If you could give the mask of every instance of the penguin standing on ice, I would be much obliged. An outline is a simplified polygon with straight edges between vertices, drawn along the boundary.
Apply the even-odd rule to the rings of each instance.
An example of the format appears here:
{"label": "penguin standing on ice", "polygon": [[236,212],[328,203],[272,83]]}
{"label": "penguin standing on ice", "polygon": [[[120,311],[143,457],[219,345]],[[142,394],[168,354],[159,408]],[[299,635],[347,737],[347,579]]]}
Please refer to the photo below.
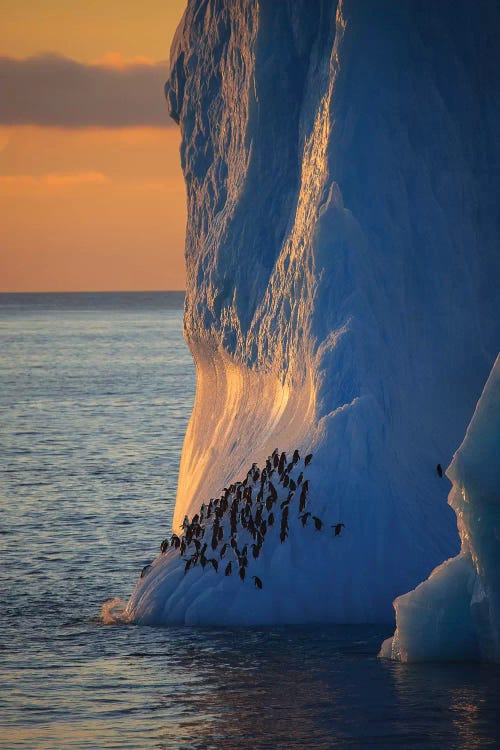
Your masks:
{"label": "penguin standing on ice", "polygon": [[312,516],[313,520],[314,521],[316,530],[320,531],[322,528],[323,524],[322,520],[315,516]]}
{"label": "penguin standing on ice", "polygon": [[438,463],[436,469],[438,475],[441,479],[443,476],[443,471],[442,467],[440,463]]}
{"label": "penguin standing on ice", "polygon": [[286,456],[285,452],[282,452],[278,464],[278,473],[282,475],[285,467],[286,460]]}
{"label": "penguin standing on ice", "polygon": [[227,565],[225,569],[225,576],[227,576],[231,575],[232,569],[232,561],[230,561]]}
{"label": "penguin standing on ice", "polygon": [[252,577],[254,581],[255,587],[259,589],[262,589],[263,587],[261,579],[257,576],[252,576]]}
{"label": "penguin standing on ice", "polygon": [[335,537],[340,536],[343,527],[344,529],[345,525],[344,523],[338,523],[333,526],[334,530],[334,533]]}
{"label": "penguin standing on ice", "polygon": [[311,453],[307,455],[306,456],[304,460],[304,465],[307,466],[310,462],[312,460],[313,454]]}
{"label": "penguin standing on ice", "polygon": [[161,543],[160,548],[162,554],[163,554],[167,551],[169,544],[169,543],[168,539],[164,539]]}

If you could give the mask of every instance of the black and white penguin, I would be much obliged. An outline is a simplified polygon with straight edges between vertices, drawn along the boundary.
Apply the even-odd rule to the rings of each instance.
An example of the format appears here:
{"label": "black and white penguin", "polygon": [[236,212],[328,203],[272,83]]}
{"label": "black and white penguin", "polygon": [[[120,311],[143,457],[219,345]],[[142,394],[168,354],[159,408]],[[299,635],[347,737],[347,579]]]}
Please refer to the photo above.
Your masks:
{"label": "black and white penguin", "polygon": [[438,463],[436,467],[437,474],[438,474],[441,479],[443,476],[443,471],[442,467],[440,463]]}
{"label": "black and white penguin", "polygon": [[278,463],[278,474],[282,474],[284,470],[286,462],[286,456],[285,452],[282,452]]}
{"label": "black and white penguin", "polygon": [[257,576],[252,576],[252,577],[254,581],[255,587],[259,589],[262,589],[263,587],[261,579]]}
{"label": "black and white penguin", "polygon": [[312,517],[314,521],[316,530],[320,531],[321,530],[323,525],[323,521],[317,517],[316,516],[312,516]]}
{"label": "black and white penguin", "polygon": [[313,454],[311,453],[307,455],[306,456],[304,460],[304,465],[307,466],[310,462],[312,460]]}
{"label": "black and white penguin", "polygon": [[344,523],[338,523],[334,525],[333,526],[334,530],[334,534],[335,536],[339,536],[341,533],[343,527],[344,529],[345,525]]}

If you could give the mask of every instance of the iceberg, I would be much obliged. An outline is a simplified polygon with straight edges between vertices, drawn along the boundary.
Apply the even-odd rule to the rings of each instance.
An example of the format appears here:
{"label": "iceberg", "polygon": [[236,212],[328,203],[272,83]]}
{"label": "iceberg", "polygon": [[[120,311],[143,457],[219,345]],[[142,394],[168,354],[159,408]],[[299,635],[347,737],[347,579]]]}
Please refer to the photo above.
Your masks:
{"label": "iceberg", "polygon": [[461,445],[446,472],[453,484],[449,497],[449,503],[456,513],[461,541],[460,554],[445,562],[433,571],[429,578],[414,590],[396,599],[394,603],[397,627],[394,636],[383,643],[380,656],[406,662],[438,660],[469,660],[500,661],[500,354],[492,370]]}
{"label": "iceberg", "polygon": [[[393,622],[392,600],[426,578],[436,565],[460,550],[454,513],[447,503],[448,481],[436,472],[437,463],[447,466],[461,438],[499,348],[500,257],[497,246],[500,216],[496,206],[500,169],[498,84],[500,12],[496,4],[443,3],[354,1],[190,0],[173,42],[166,94],[171,114],[182,130],[181,159],[187,192],[185,337],[196,365],[198,390],[182,453],[172,537],[139,581],[121,616],[130,621],[153,624],[359,623]],[[289,465],[296,450],[300,457],[287,474],[268,475],[266,467],[277,449]],[[308,487],[307,506],[301,510],[299,474]],[[242,494],[251,487],[251,523]],[[270,481],[276,494],[271,510],[266,507]],[[261,521],[267,522],[265,540],[259,546]],[[231,522],[231,505],[237,500],[236,523]],[[215,533],[221,546],[210,547]],[[280,540],[285,514],[286,538]]]}

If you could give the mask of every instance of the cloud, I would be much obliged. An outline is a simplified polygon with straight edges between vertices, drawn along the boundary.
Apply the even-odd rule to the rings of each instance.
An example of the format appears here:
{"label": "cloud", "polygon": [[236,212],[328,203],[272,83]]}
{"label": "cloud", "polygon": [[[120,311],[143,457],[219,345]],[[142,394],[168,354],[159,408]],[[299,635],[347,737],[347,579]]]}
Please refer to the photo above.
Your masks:
{"label": "cloud", "polygon": [[168,74],[167,62],[154,62],[145,58],[125,59],[118,55],[108,54],[103,60],[92,63],[82,63],[53,53],[46,53],[23,59],[0,55],[0,125],[33,125],[73,129],[94,127],[105,128],[135,127],[139,126],[160,127],[173,126],[163,95],[164,82]]}
{"label": "cloud", "polygon": [[108,177],[102,173],[94,171],[84,171],[86,172],[64,173],[59,173],[53,172],[40,175],[21,174],[15,175],[0,175],[0,193],[4,193],[17,192],[18,190],[25,191],[31,189],[58,188],[73,187],[79,185],[88,185],[105,184],[110,181]]}

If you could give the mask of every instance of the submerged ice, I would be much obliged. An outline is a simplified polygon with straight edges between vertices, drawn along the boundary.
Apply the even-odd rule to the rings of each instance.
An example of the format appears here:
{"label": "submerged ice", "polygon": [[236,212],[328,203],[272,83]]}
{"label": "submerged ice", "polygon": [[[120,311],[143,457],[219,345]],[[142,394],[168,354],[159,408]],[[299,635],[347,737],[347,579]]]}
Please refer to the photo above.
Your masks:
{"label": "submerged ice", "polygon": [[462,444],[455,454],[447,473],[453,484],[448,501],[456,513],[461,541],[461,551],[456,557],[445,562],[433,571],[428,580],[395,601],[397,629],[393,637],[384,642],[380,656],[402,661],[449,660],[479,659],[500,662],[500,359],[499,355],[475,411]]}
{"label": "submerged ice", "polygon": [[[436,463],[447,466],[463,435],[498,350],[500,257],[496,248],[500,219],[493,196],[499,193],[500,149],[496,133],[500,110],[497,84],[499,12],[496,4],[482,3],[470,14],[470,3],[359,1],[190,0],[172,47],[167,100],[182,133],[181,158],[187,189],[185,336],[197,367],[197,396],[183,447],[173,532],[236,481],[243,481],[252,463],[262,468],[277,445],[288,454],[315,455],[306,473],[316,518],[346,525],[335,544],[309,522],[304,530],[290,508],[290,535],[283,544],[275,527],[255,564],[262,590],[215,570],[211,564],[184,571],[185,561],[169,547],[137,586],[127,611],[133,620],[144,622],[371,622],[392,620],[392,599],[424,580],[435,566],[459,550],[454,514],[446,502],[448,482],[436,474]],[[237,549],[251,542],[243,535]]]}

